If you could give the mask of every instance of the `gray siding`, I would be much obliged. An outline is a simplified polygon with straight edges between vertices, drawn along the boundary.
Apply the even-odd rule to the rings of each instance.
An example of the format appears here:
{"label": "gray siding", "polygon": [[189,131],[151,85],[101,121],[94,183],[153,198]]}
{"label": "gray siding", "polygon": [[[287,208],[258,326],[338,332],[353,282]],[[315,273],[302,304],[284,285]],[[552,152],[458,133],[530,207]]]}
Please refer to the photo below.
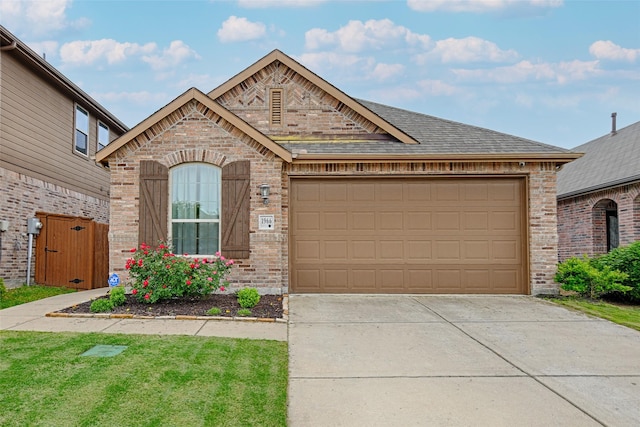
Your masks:
{"label": "gray siding", "polygon": [[[85,156],[74,152],[74,118],[75,104],[72,98],[60,91],[40,74],[25,66],[12,55],[12,50],[1,53],[0,66],[0,83],[1,87],[0,110],[0,166],[4,168],[52,183],[85,194],[102,199],[108,199],[109,171],[94,162],[97,143],[97,122],[99,118],[104,120],[91,106],[82,103],[78,104],[89,112],[89,155]],[[111,138],[117,136],[110,127]]]}

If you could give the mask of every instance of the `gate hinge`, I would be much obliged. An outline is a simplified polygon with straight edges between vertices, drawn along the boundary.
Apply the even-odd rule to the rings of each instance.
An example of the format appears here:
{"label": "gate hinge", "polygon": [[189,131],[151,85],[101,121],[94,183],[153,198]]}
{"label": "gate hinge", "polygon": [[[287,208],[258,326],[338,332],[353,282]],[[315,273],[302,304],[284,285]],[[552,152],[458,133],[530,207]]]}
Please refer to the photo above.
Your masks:
{"label": "gate hinge", "polygon": [[69,283],[79,284],[80,283],[85,281],[77,278],[74,279],[69,281]]}
{"label": "gate hinge", "polygon": [[71,230],[80,231],[86,228],[87,227],[83,227],[78,225],[79,226],[72,227]]}

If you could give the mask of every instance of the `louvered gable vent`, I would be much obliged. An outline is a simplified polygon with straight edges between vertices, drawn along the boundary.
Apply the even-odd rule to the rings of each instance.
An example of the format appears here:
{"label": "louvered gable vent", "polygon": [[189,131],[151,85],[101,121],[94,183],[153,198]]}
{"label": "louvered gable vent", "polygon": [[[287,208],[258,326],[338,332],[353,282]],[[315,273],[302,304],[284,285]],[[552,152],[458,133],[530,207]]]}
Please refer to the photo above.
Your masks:
{"label": "louvered gable vent", "polygon": [[270,122],[272,126],[282,126],[283,106],[283,89],[279,88],[277,89],[270,89]]}

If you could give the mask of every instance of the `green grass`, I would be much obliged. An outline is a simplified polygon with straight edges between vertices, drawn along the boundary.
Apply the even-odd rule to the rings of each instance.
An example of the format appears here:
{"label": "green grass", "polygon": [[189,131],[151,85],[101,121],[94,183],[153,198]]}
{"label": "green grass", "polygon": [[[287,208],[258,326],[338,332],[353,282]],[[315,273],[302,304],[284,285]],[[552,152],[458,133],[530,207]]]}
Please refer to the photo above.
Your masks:
{"label": "green grass", "polygon": [[[134,335],[22,332],[0,331],[0,426],[271,426],[286,426],[287,343],[274,341],[176,336],[148,336]],[[129,346],[122,354],[109,358],[79,356],[97,344]]]}
{"label": "green grass", "polygon": [[609,320],[615,323],[629,327],[634,329],[640,331],[640,306],[626,305],[616,305],[604,302],[586,300],[574,297],[563,297],[559,298],[551,298],[550,300],[562,305],[591,315]]}
{"label": "green grass", "polygon": [[42,299],[61,294],[77,292],[73,289],[35,285],[30,286],[22,286],[17,288],[9,289],[6,292],[0,299],[0,309],[2,309]]}

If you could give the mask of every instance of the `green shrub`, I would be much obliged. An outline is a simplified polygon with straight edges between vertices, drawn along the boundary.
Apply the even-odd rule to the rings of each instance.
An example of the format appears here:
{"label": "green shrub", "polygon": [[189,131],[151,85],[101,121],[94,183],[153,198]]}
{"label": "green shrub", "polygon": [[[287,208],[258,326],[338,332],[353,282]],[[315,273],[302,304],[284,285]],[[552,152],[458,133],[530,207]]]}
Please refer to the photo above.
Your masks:
{"label": "green shrub", "polygon": [[213,307],[207,311],[207,314],[212,316],[216,316],[220,315],[221,311],[221,309],[217,307]]}
{"label": "green shrub", "polygon": [[114,307],[123,305],[126,302],[125,291],[124,287],[120,286],[115,287],[111,288],[110,292],[110,296],[109,298],[111,302]]}
{"label": "green shrub", "polygon": [[0,300],[2,300],[6,294],[7,292],[7,290],[4,283],[4,279],[2,278],[0,278]]}
{"label": "green shrub", "polygon": [[237,299],[240,306],[244,308],[251,308],[257,305],[260,300],[260,296],[255,288],[244,288],[239,290],[237,294]]}
{"label": "green shrub", "polygon": [[165,299],[187,296],[200,296],[207,295],[219,289],[223,292],[227,283],[225,279],[235,261],[227,259],[218,252],[213,258],[190,258],[187,254],[180,256],[174,255],[166,244],[160,244],[156,250],[143,243],[138,249],[132,249],[133,256],[126,261],[126,268],[132,281],[132,294],[141,302],[153,303]]}
{"label": "green shrub", "polygon": [[625,295],[633,300],[640,301],[640,241],[636,241],[630,245],[616,248],[607,254],[601,256],[594,260],[594,264],[600,268],[606,266],[613,270],[618,270],[628,275],[627,279],[623,280],[623,285],[630,287],[632,289]]}
{"label": "green shrub", "polygon": [[555,279],[557,282],[562,284],[562,289],[569,291],[574,291],[584,297],[588,297],[592,299],[598,298],[603,295],[615,292],[620,292],[624,293],[631,289],[621,283],[627,279],[628,275],[604,265],[599,268],[592,264],[588,257],[584,256],[583,258],[579,258],[573,257],[559,264]]}
{"label": "green shrub", "polygon": [[246,317],[251,315],[251,310],[247,308],[243,308],[237,311],[237,316]]}
{"label": "green shrub", "polygon": [[90,306],[90,311],[94,313],[107,312],[112,310],[114,306],[112,302],[108,299],[101,298],[93,301]]}

